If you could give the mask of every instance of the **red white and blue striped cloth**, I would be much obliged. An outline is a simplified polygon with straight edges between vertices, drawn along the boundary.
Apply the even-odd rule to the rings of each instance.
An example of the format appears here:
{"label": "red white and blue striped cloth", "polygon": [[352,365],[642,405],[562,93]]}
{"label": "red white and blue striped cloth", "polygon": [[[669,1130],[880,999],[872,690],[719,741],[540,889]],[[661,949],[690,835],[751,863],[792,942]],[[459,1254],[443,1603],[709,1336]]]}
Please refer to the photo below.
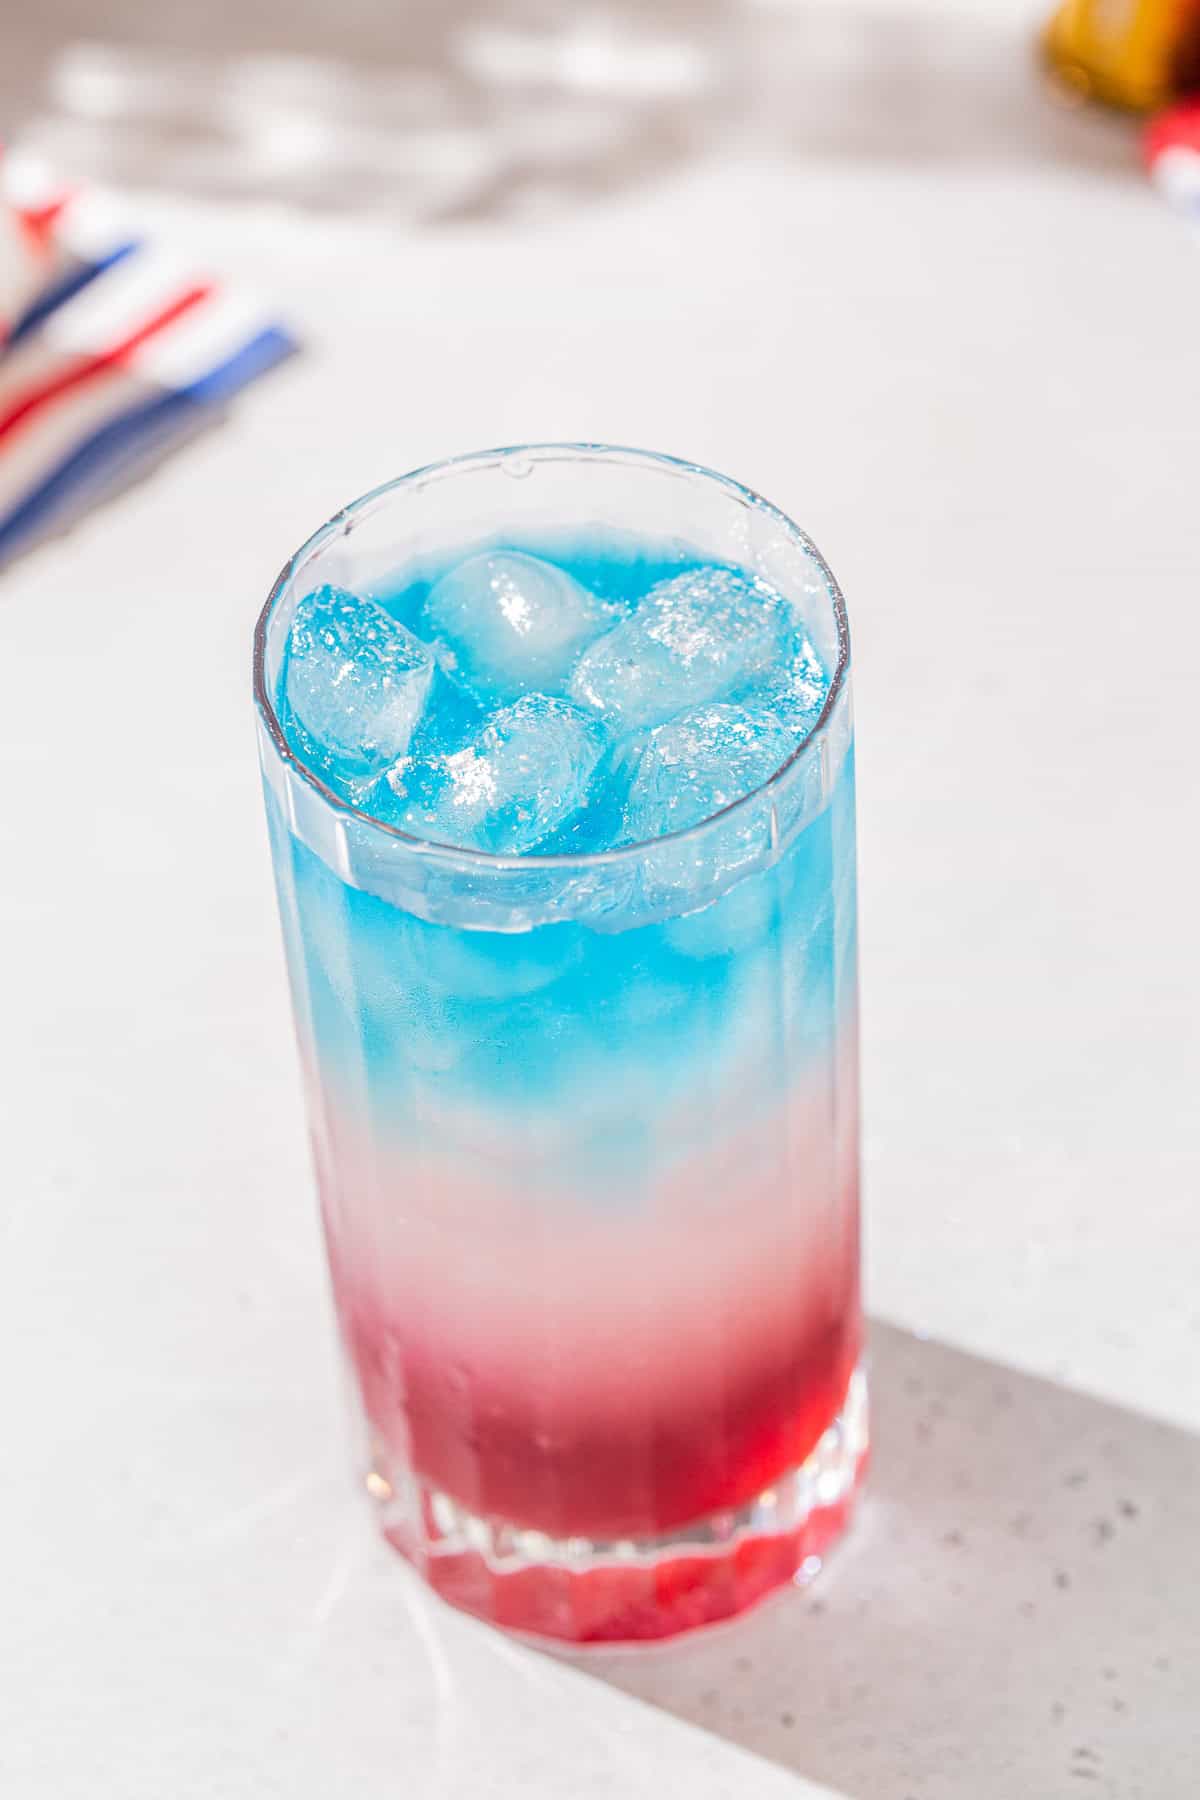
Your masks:
{"label": "red white and blue striped cloth", "polygon": [[123,231],[99,197],[63,188],[0,149],[0,563],[129,480],[172,445],[212,420],[235,392],[296,349],[294,337],[254,302]]}

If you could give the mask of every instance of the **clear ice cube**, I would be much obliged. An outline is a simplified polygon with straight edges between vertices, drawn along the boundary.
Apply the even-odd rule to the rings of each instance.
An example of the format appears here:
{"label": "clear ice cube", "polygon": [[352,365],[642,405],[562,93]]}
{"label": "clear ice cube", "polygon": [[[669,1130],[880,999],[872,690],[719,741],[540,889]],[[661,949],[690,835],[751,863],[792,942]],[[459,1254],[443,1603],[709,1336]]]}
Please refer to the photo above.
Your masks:
{"label": "clear ice cube", "polygon": [[428,694],[434,666],[431,652],[375,602],[327,585],[299,601],[291,624],[286,653],[284,696],[293,719],[305,736],[304,748],[322,772],[343,783],[370,782],[406,753]]}
{"label": "clear ice cube", "polygon": [[824,705],[830,686],[829,677],[812,643],[804,632],[800,630],[796,635],[781,664],[757,677],[737,694],[738,700],[755,711],[769,711],[791,732],[797,744],[813,730]]}
{"label": "clear ice cube", "polygon": [[562,698],[532,692],[496,712],[464,747],[421,764],[402,763],[388,773],[385,784],[394,800],[383,816],[416,835],[459,846],[501,854],[522,854],[533,850],[588,804],[592,779],[605,748],[605,734],[593,718]]}
{"label": "clear ice cube", "polygon": [[[759,871],[770,861],[774,848],[769,800],[752,801],[721,819],[714,816],[763,785],[795,749],[796,739],[771,714],[749,712],[731,703],[716,703],[681,714],[650,732],[634,772],[623,814],[623,841],[648,843],[639,865],[644,899],[660,913],[675,915],[679,929],[668,929],[668,941],[683,954],[705,957],[720,954],[753,937],[764,925],[770,910],[769,896],[746,895],[720,903],[740,880],[759,889]],[[692,927],[679,917],[709,906],[719,907],[720,916]],[[710,819],[714,822],[697,836],[688,829]]]}
{"label": "clear ice cube", "polygon": [[624,809],[624,838],[635,843],[685,829],[705,820],[765,783],[795,749],[798,741],[786,723],[770,712],[722,702],[687,711],[652,730],[637,762]]}
{"label": "clear ice cube", "polygon": [[441,664],[467,691],[488,702],[511,701],[530,691],[546,692],[561,689],[580,651],[619,616],[619,608],[598,599],[565,571],[548,562],[520,551],[484,552],[464,560],[438,580],[424,603],[421,628],[436,645]]}
{"label": "clear ice cube", "polygon": [[718,699],[780,661],[796,625],[795,614],[786,599],[762,579],[735,570],[709,567],[687,571],[653,587],[633,614],[582,651],[567,687],[571,697],[620,729],[629,730],[667,720],[674,714]]}

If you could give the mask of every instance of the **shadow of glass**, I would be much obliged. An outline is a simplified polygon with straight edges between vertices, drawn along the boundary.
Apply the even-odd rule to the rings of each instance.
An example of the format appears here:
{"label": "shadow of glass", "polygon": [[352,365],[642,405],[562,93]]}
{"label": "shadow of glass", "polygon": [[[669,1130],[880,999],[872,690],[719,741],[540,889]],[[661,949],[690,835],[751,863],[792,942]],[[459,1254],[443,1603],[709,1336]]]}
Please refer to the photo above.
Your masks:
{"label": "shadow of glass", "polygon": [[0,80],[0,112],[13,136],[65,168],[110,181],[216,198],[263,198],[319,210],[382,212],[411,222],[432,223],[573,204],[659,178],[675,167],[735,146],[797,157],[876,159],[885,163],[1063,162],[1109,170],[1132,162],[1126,129],[1054,102],[1037,76],[1024,27],[915,9],[901,13],[853,0],[781,7],[748,0],[662,0],[652,10],[634,0],[490,0],[409,0],[402,10],[355,0],[333,9],[315,0],[249,0],[237,7],[162,10],[131,0],[108,0],[101,20],[87,0],[45,0],[8,29]]}
{"label": "shadow of glass", "polygon": [[884,1325],[873,1331],[875,1454],[868,1498],[854,1532],[812,1589],[789,1594],[730,1627],[658,1650],[609,1652],[589,1660],[592,1673],[857,1800],[1007,1800],[1074,1793],[1175,1800],[1193,1796],[1200,1753],[1200,1438]]}

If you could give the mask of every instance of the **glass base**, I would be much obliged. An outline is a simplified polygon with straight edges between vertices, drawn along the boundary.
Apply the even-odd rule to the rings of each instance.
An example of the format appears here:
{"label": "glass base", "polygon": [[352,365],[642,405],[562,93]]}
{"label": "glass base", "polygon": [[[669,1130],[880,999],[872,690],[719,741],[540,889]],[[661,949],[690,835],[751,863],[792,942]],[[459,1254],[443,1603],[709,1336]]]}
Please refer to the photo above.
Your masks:
{"label": "glass base", "polygon": [[602,1541],[582,1537],[558,1538],[474,1515],[406,1469],[398,1470],[378,1447],[365,1483],[378,1504],[384,1534],[446,1601],[494,1624],[524,1634],[576,1643],[650,1640],[731,1618],[787,1583],[805,1583],[818,1573],[826,1554],[848,1525],[869,1454],[867,1383],[861,1367],[852,1376],[840,1411],[804,1464],[786,1473],[749,1503],[658,1536]]}

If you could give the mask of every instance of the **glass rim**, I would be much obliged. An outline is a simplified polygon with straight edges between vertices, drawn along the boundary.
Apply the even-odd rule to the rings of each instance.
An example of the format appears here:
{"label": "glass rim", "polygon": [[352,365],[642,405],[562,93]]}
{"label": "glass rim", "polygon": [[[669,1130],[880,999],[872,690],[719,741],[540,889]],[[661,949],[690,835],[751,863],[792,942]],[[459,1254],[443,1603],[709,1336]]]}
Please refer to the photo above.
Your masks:
{"label": "glass rim", "polygon": [[[844,597],[830,566],[812,539],[781,509],[744,484],[702,464],[668,454],[601,442],[554,441],[513,445],[465,453],[423,465],[377,485],[338,510],[300,545],[278,573],[257,619],[253,639],[253,694],[256,710],[277,755],[335,813],[381,833],[420,857],[496,870],[579,870],[641,859],[665,845],[680,844],[699,837],[770,794],[824,741],[828,724],[845,689],[850,663],[850,633]],[[291,746],[281,726],[267,682],[266,648],[269,623],[294,574],[329,540],[349,533],[360,519],[396,494],[475,469],[522,458],[543,462],[560,460],[621,462],[714,484],[741,504],[768,516],[817,563],[829,591],[837,638],[837,659],[822,709],[809,731],[780,765],[759,785],[687,827],[602,850],[540,854],[499,853],[423,838],[384,821],[331,789]]]}

